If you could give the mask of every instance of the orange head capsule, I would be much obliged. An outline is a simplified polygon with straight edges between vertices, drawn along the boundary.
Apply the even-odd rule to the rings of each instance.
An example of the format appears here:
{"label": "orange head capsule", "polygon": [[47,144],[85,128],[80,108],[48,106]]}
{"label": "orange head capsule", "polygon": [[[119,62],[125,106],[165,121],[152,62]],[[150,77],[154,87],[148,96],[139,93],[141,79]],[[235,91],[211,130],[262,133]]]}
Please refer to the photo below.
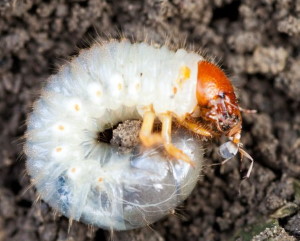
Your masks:
{"label": "orange head capsule", "polygon": [[247,152],[242,149],[242,143],[240,143],[242,124],[242,122],[240,110],[242,110],[238,105],[236,96],[234,92],[234,89],[230,81],[222,70],[212,63],[205,61],[199,61],[198,66],[197,87],[196,94],[200,115],[205,121],[213,125],[221,135],[223,134],[229,137],[230,141],[225,143],[220,146],[220,152],[223,158],[226,158],[225,162],[237,154],[238,150],[242,156],[245,156],[252,162],[248,170],[246,177],[249,177],[253,166],[253,159]]}
{"label": "orange head capsule", "polygon": [[198,64],[198,69],[197,90],[196,94],[201,113],[203,118],[211,122],[215,123],[216,127],[220,133],[228,136],[233,138],[233,142],[238,143],[240,138],[241,126],[242,121],[240,111],[237,102],[236,96],[232,85],[230,81],[221,69],[215,65],[209,62],[205,61],[200,61]]}

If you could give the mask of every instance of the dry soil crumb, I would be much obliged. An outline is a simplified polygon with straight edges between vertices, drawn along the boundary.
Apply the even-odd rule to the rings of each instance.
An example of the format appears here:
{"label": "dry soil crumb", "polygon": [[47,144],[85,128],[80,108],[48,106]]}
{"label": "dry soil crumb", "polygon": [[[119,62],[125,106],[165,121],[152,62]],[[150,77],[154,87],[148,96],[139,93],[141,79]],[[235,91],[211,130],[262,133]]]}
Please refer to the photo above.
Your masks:
{"label": "dry soil crumb", "polygon": [[139,138],[138,138],[140,127],[141,129],[141,121],[135,120],[128,120],[123,123],[119,124],[116,129],[113,130],[113,136],[111,140],[111,144],[126,148],[134,147],[135,146],[140,143],[139,142]]}
{"label": "dry soil crumb", "polygon": [[258,235],[257,235],[250,241],[297,241],[297,239],[296,238],[289,235],[288,234],[283,228],[276,226],[275,227],[266,229]]}
{"label": "dry soil crumb", "polygon": [[285,67],[288,53],[287,52],[284,48],[280,48],[270,47],[266,48],[262,47],[257,47],[254,51],[253,59],[252,57],[247,64],[247,72],[250,73],[261,73],[265,74],[270,73],[274,75],[280,73]]}
{"label": "dry soil crumb", "polygon": [[300,19],[293,16],[288,16],[287,18],[283,20],[278,23],[278,31],[281,32],[285,33],[291,36],[295,35],[298,36],[299,36],[300,32]]}

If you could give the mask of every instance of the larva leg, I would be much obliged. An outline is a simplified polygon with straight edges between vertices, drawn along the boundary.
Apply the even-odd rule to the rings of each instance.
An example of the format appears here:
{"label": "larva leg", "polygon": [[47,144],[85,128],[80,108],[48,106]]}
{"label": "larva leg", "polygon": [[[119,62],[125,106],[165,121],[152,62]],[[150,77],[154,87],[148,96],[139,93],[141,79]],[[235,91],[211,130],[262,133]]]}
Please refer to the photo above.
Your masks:
{"label": "larva leg", "polygon": [[178,123],[186,128],[199,135],[207,137],[212,137],[214,133],[206,128],[207,127],[203,126],[199,123],[195,123],[191,121],[187,120],[178,120]]}
{"label": "larva leg", "polygon": [[155,118],[156,117],[154,112],[152,111],[154,110],[149,109],[144,113],[142,126],[139,135],[140,139],[143,145],[149,147],[154,145],[159,144],[163,142],[163,140],[160,134],[152,132]]}
{"label": "larva leg", "polygon": [[176,159],[179,159],[184,161],[188,163],[193,166],[195,166],[195,163],[181,150],[174,146],[171,141],[171,136],[172,120],[172,116],[169,114],[164,114],[160,116],[162,123],[162,136],[165,149],[168,153],[170,155]]}

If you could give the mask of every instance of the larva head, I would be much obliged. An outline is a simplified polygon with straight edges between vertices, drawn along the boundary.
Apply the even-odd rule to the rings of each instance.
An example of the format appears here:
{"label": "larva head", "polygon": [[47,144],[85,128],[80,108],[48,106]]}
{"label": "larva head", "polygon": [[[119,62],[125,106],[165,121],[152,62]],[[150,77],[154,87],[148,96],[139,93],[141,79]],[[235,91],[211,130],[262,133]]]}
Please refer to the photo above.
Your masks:
{"label": "larva head", "polygon": [[234,142],[238,142],[240,138],[241,126],[241,116],[240,111],[237,105],[237,101],[232,84],[225,74],[220,68],[213,64],[209,62],[205,61],[200,61],[198,64],[197,91],[196,94],[198,103],[201,113],[204,118],[209,121],[215,123],[217,128],[221,133],[233,138]]}

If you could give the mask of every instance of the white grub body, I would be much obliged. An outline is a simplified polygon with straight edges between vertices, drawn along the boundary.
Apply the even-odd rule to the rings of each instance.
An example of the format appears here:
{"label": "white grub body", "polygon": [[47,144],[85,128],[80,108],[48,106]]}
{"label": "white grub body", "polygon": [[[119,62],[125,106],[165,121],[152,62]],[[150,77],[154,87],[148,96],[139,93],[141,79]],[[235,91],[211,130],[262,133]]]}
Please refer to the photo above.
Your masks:
{"label": "white grub body", "polygon": [[[178,116],[182,116],[193,111],[197,103],[196,97],[197,63],[203,59],[200,55],[180,49],[174,52],[165,47],[158,48],[144,43],[132,44],[128,41],[112,41],[102,44],[95,44],[89,50],[84,50],[68,64],[64,65],[56,75],[51,76],[40,97],[34,105],[34,110],[28,118],[28,128],[26,134],[25,152],[27,156],[27,170],[41,198],[55,209],[71,219],[81,221],[101,228],[113,230],[123,230],[137,228],[154,222],[169,213],[189,195],[196,183],[202,164],[202,155],[200,143],[192,134],[181,131],[172,135],[174,144],[191,158],[196,164],[195,168],[180,160],[175,161],[163,152],[163,148],[146,148],[138,146],[129,153],[120,153],[116,147],[98,141],[99,133],[120,122],[130,119],[142,119],[144,109],[151,104],[156,114],[172,112]],[[180,68],[183,66],[190,68],[190,77],[180,84]]]}

